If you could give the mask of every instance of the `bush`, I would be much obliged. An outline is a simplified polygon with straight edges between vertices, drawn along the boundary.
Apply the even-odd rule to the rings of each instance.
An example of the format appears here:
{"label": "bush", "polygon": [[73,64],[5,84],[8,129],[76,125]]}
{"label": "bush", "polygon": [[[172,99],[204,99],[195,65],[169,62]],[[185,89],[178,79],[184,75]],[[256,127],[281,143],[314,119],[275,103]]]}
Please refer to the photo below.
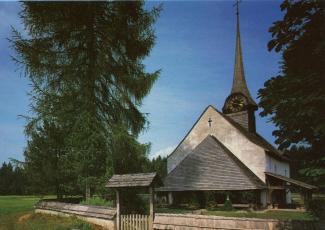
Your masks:
{"label": "bush", "polygon": [[192,210],[197,209],[201,206],[200,205],[196,195],[193,194],[193,196],[191,196],[188,202],[188,208],[190,209],[194,209]]}
{"label": "bush", "polygon": [[210,191],[206,193],[206,208],[209,210],[215,210],[217,207],[217,205],[215,197],[215,192],[212,192]]}
{"label": "bush", "polygon": [[324,218],[325,220],[325,200],[323,199],[313,199],[315,200],[311,200],[308,205],[308,210],[315,216],[323,220]]}
{"label": "bush", "polygon": [[201,191],[197,191],[195,194],[197,201],[199,205],[199,208],[205,208],[206,206],[206,200],[205,193]]}
{"label": "bush", "polygon": [[142,192],[136,189],[126,189],[124,190],[120,190],[120,195],[121,213],[124,214],[148,214],[149,212],[149,197],[151,197],[147,194],[139,194]]}
{"label": "bush", "polygon": [[233,209],[232,203],[230,199],[226,199],[225,203],[224,204],[224,208],[223,206],[224,211],[232,211]]}
{"label": "bush", "polygon": [[112,207],[112,202],[110,201],[108,201],[100,197],[94,197],[90,198],[86,200],[81,201],[80,204],[86,205],[103,206]]}

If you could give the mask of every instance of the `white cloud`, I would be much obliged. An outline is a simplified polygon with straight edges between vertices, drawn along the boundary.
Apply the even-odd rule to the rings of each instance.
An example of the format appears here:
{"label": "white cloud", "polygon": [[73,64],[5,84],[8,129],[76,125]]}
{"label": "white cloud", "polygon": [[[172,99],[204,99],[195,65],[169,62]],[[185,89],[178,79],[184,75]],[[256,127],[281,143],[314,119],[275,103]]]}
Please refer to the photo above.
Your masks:
{"label": "white cloud", "polygon": [[158,156],[165,157],[169,155],[176,147],[177,146],[171,146],[167,147],[163,149],[159,150],[154,153],[150,154],[149,157],[151,159],[157,158]]}

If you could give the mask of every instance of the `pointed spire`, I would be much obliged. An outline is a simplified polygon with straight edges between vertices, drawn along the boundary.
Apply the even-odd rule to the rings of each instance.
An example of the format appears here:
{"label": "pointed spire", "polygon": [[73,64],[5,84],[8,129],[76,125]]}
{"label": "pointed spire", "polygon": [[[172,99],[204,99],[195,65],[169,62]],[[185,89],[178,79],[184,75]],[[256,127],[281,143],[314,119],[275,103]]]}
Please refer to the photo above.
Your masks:
{"label": "pointed spire", "polygon": [[235,62],[234,70],[233,83],[231,93],[231,94],[236,93],[241,93],[245,95],[248,99],[248,100],[252,105],[256,106],[256,104],[252,98],[248,89],[247,84],[245,78],[243,60],[242,50],[241,46],[240,33],[239,12],[239,1],[237,0],[236,4],[237,10],[236,14],[237,16],[237,30],[236,41]]}

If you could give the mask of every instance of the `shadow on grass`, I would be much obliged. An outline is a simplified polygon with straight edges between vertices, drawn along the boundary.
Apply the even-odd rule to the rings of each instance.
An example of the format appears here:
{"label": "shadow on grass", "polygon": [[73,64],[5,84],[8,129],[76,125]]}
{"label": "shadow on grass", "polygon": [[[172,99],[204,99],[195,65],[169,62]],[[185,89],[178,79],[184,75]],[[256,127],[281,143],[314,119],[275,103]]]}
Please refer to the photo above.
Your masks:
{"label": "shadow on grass", "polygon": [[31,212],[27,213],[24,213],[12,215],[7,215],[7,217],[1,222],[0,226],[0,230],[27,230],[25,229],[34,230],[69,230],[73,229],[84,230],[101,230],[102,228],[98,226],[95,226],[80,220],[75,217],[64,217],[49,215],[39,214],[35,214]]}

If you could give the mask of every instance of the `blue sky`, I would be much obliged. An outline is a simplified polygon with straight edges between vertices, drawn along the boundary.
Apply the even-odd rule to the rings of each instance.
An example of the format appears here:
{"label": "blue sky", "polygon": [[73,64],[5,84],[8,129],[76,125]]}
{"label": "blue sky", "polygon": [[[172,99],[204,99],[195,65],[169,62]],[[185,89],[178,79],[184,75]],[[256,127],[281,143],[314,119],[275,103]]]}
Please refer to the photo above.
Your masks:
{"label": "blue sky", "polygon": [[[150,55],[145,61],[148,71],[162,70],[161,75],[149,95],[145,98],[141,110],[149,115],[150,127],[140,137],[140,142],[152,142],[151,156],[170,153],[184,136],[205,108],[210,104],[221,110],[225,99],[229,94],[231,87],[233,73],[235,42],[235,11],[233,7],[234,1],[175,1],[163,2],[163,10],[155,26],[157,39],[156,44]],[[0,2],[0,149],[0,162],[6,161],[10,158],[23,159],[23,151],[26,144],[26,139],[23,132],[25,121],[18,115],[27,115],[29,111],[29,98],[27,94],[30,88],[28,80],[21,76],[17,67],[11,60],[12,51],[7,40],[10,35],[10,25],[20,29],[22,28],[18,15],[19,9],[19,2]],[[281,1],[243,1],[241,5],[241,35],[246,77],[251,94],[256,100],[257,92],[270,77],[278,74],[280,58],[279,54],[267,51],[267,43],[271,37],[267,30],[273,22],[282,18],[282,13],[279,7]],[[257,112],[257,131],[273,144],[274,138],[271,134],[274,127],[266,118],[260,118]],[[148,2],[147,7],[159,4],[156,2]]]}

